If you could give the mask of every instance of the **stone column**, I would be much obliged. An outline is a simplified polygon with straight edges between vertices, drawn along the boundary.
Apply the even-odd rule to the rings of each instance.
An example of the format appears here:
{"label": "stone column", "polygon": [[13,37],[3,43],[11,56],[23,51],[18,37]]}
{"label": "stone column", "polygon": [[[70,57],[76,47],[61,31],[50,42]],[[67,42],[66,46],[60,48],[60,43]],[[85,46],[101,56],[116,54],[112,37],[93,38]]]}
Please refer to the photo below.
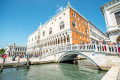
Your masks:
{"label": "stone column", "polygon": [[58,45],[58,36],[57,38],[57,47]]}
{"label": "stone column", "polygon": [[71,46],[72,44],[72,32],[71,30],[69,34],[71,35],[69,35],[70,41]]}
{"label": "stone column", "polygon": [[66,46],[67,44],[67,34],[66,36]]}
{"label": "stone column", "polygon": [[63,47],[64,45],[64,34],[62,37],[63,43]]}
{"label": "stone column", "polygon": [[61,45],[61,35],[60,37],[60,47]]}
{"label": "stone column", "polygon": [[46,54],[46,48],[45,50],[45,56]]}
{"label": "stone column", "polygon": [[54,37],[54,45],[56,45],[56,39]]}
{"label": "stone column", "polygon": [[49,43],[47,39],[47,46],[49,46],[48,43]]}

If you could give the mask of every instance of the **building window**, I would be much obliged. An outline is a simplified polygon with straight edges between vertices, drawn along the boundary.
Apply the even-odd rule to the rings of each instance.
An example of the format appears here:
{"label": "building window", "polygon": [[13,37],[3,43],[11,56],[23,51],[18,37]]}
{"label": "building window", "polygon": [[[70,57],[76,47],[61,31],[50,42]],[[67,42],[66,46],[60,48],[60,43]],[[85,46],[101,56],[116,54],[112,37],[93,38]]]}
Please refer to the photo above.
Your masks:
{"label": "building window", "polygon": [[73,11],[72,13],[72,16],[75,17],[76,17],[76,15]]}
{"label": "building window", "polygon": [[66,13],[62,14],[65,15],[65,14]]}
{"label": "building window", "polygon": [[80,23],[78,23],[78,26],[80,26]]}
{"label": "building window", "polygon": [[86,34],[88,34],[88,29],[86,27]]}
{"label": "building window", "polygon": [[81,38],[81,35],[78,36]]}
{"label": "building window", "polygon": [[33,43],[33,39],[32,37],[32,41]]}
{"label": "building window", "polygon": [[60,24],[60,30],[64,28],[65,26],[64,21],[61,21]]}
{"label": "building window", "polygon": [[80,29],[79,27],[79,31],[80,33]]}
{"label": "building window", "polygon": [[87,25],[87,23],[88,22],[84,21],[84,24]]}
{"label": "building window", "polygon": [[117,25],[120,25],[120,11],[116,13],[115,12],[116,22],[117,20]]}
{"label": "building window", "polygon": [[29,42],[30,44],[30,39]]}
{"label": "building window", "polygon": [[52,28],[50,28],[49,31],[49,35],[52,34]]}
{"label": "building window", "polygon": [[83,33],[84,33],[83,29],[82,32]]}
{"label": "building window", "polygon": [[85,39],[84,35],[83,38],[84,39]]}
{"label": "building window", "polygon": [[43,36],[45,36],[45,31],[43,31]]}
{"label": "building window", "polygon": [[61,19],[61,17],[58,18]]}
{"label": "building window", "polygon": [[83,29],[83,24],[82,27]]}
{"label": "building window", "polygon": [[82,19],[81,17],[81,24],[83,20]]}
{"label": "building window", "polygon": [[76,28],[76,23],[73,19],[72,23],[72,27]]}
{"label": "building window", "polygon": [[77,16],[78,18],[79,21],[79,16]]}

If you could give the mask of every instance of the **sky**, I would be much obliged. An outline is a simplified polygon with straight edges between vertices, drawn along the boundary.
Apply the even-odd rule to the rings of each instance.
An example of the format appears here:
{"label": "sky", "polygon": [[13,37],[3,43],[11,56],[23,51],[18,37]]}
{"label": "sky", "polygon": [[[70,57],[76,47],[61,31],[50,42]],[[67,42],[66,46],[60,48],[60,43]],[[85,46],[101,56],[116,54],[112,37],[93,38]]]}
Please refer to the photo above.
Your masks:
{"label": "sky", "polygon": [[17,45],[26,46],[27,46],[28,36],[34,32],[36,30],[37,30],[41,22],[42,25],[50,19],[55,15],[65,8],[67,6],[68,2],[69,1],[71,6],[74,8],[81,14],[85,17],[91,22],[99,29],[103,32],[105,33],[106,31],[106,25],[104,17],[101,12],[100,7],[107,3],[108,2],[112,1],[111,0],[0,0],[0,48],[5,48],[7,44],[11,44],[16,43]]}

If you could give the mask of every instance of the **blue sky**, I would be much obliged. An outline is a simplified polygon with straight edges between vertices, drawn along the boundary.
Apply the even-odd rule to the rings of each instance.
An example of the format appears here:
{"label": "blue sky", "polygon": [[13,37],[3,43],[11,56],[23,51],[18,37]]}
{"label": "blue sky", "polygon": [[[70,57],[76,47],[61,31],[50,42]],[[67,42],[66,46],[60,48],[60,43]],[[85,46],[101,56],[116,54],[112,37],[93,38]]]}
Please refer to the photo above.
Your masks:
{"label": "blue sky", "polygon": [[[68,0],[0,0],[0,48],[5,48],[7,44],[11,44],[15,43],[18,45],[26,46],[27,44],[27,42],[28,36],[36,30],[40,24],[40,22],[43,24],[56,14],[65,7],[67,6]],[[106,25],[105,20],[100,9],[100,7],[111,0],[69,0],[70,3],[73,8],[74,8],[85,17],[101,30],[101,31],[105,33],[106,31]]]}

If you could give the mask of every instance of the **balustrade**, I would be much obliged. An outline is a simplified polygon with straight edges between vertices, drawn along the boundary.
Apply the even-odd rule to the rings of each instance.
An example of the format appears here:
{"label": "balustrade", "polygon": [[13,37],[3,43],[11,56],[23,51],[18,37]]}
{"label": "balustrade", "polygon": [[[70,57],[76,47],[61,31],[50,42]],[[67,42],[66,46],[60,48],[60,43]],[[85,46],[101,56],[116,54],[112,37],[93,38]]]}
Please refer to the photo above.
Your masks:
{"label": "balustrade", "polygon": [[97,52],[103,52],[109,54],[109,53],[116,54],[120,53],[118,50],[118,45],[105,45],[101,44],[103,45],[91,44],[84,44],[80,45],[76,44],[75,45],[63,46],[56,47],[56,48],[51,51],[44,53],[43,56],[49,56],[47,55],[55,54],[59,52],[66,51],[74,50],[78,50],[83,51],[81,50],[86,51],[90,51],[91,50]]}

